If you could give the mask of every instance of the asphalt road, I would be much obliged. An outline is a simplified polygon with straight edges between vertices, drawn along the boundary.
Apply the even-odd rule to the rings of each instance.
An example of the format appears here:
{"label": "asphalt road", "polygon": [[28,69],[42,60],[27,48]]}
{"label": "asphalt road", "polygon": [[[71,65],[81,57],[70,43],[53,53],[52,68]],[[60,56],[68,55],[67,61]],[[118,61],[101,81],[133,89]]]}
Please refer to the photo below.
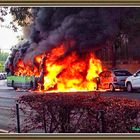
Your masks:
{"label": "asphalt road", "polygon": [[[16,119],[15,117],[14,119],[14,121],[11,117],[13,111],[11,111],[16,109],[16,101],[20,96],[28,94],[32,94],[30,92],[24,91],[18,91],[18,92],[14,90],[11,88],[7,87],[6,82],[6,80],[0,80],[0,132],[6,132],[10,130],[12,130],[10,129],[16,127],[17,124]],[[136,100],[140,100],[140,92],[135,92],[131,93],[119,91],[115,91],[117,92],[100,92],[101,94],[101,96],[112,97],[112,96],[114,97],[127,98]],[[20,119],[21,117],[21,121],[22,123],[22,118],[24,118],[24,116],[23,114],[19,114],[21,115]],[[92,94],[92,92],[89,93]]]}
{"label": "asphalt road", "polygon": [[13,110],[16,110],[16,107],[17,99],[24,94],[31,94],[28,92],[22,91],[18,92],[14,90],[12,89],[14,88],[11,88],[7,87],[6,82],[6,80],[0,80],[0,133],[3,132],[7,132],[11,131],[12,133],[12,129],[17,126],[16,118],[11,118],[12,114],[13,114]]}
{"label": "asphalt road", "polygon": [[113,97],[126,98],[136,100],[140,100],[140,92],[139,91],[131,92],[131,93],[124,91],[126,92],[122,91],[108,92],[110,91],[106,92],[101,92],[101,95],[107,97]]}

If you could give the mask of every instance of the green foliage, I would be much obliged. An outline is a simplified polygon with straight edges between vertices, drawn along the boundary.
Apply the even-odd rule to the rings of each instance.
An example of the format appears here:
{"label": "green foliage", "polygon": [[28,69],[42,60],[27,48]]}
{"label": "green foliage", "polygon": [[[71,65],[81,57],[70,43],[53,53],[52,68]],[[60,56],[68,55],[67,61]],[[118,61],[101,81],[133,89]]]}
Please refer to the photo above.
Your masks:
{"label": "green foliage", "polygon": [[17,29],[17,25],[21,26],[24,27],[22,26],[27,26],[30,22],[32,17],[31,10],[31,8],[29,7],[0,7],[0,21],[3,22],[6,20],[4,18],[7,14],[11,14],[13,16],[13,20],[10,22],[11,26],[15,32],[16,30],[17,32],[18,27]]}
{"label": "green foliage", "polygon": [[14,18],[13,22],[17,22],[19,24],[17,25],[24,26],[25,26],[29,24],[29,20],[27,19],[32,17],[31,11],[30,13],[31,8],[29,7],[11,7],[10,10],[10,12]]}
{"label": "green foliage", "polygon": [[9,53],[5,52],[0,52],[0,61],[6,61],[6,60],[9,55]]}
{"label": "green foliage", "polygon": [[0,61],[0,72],[4,71],[4,61]]}
{"label": "green foliage", "polygon": [[1,52],[0,50],[0,72],[4,71],[4,67],[5,63],[6,60],[9,55],[9,53],[5,52]]}

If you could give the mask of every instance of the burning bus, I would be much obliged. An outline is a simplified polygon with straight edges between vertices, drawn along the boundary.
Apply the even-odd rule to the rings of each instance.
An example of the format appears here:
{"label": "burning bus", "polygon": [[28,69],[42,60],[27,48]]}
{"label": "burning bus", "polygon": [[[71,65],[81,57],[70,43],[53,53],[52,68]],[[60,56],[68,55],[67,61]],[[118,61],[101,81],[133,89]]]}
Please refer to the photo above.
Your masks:
{"label": "burning bus", "polygon": [[[65,54],[64,49],[65,48],[64,44],[60,44],[62,45],[57,48],[57,47],[51,50],[50,53],[45,53],[35,56],[33,63],[34,65],[31,66],[26,64],[22,59],[18,59],[18,60],[15,66],[13,64],[10,70],[10,73],[12,69],[12,73],[8,74],[7,79],[7,85],[10,86],[14,87],[14,89],[20,88],[27,89],[42,91],[65,91],[90,90],[94,90],[97,88],[96,81],[96,77],[98,77],[98,75],[102,70],[102,66],[101,61],[94,56],[92,51],[87,52],[80,58],[75,51],[68,53],[66,57],[62,56]],[[53,53],[56,52],[58,53]]]}

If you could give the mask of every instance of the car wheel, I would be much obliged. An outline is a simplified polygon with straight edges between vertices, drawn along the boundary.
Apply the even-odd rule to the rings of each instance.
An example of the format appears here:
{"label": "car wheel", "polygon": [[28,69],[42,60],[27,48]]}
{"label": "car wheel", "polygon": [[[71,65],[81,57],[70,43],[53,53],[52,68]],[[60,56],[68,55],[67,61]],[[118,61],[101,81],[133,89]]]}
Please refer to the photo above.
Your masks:
{"label": "car wheel", "polygon": [[133,88],[132,89],[132,85],[129,81],[129,83],[127,83],[127,90],[128,92],[132,92]]}
{"label": "car wheel", "polygon": [[112,83],[111,85],[110,83],[109,88],[110,91],[115,91],[115,89]]}

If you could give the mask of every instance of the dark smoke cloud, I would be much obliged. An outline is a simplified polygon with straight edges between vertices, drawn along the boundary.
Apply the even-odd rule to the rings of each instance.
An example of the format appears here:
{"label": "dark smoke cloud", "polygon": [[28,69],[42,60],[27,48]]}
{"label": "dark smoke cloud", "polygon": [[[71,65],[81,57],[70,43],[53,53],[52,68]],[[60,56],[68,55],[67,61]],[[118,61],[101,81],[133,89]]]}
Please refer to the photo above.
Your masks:
{"label": "dark smoke cloud", "polygon": [[[24,43],[17,46],[16,53],[14,49],[11,56],[9,60],[6,65],[10,63],[12,64],[16,64],[16,62],[19,58],[23,59],[25,63],[32,62],[32,65],[35,56],[45,52],[49,52],[53,47],[55,47],[62,42],[67,42],[68,40],[72,40],[76,42],[66,50],[66,53],[71,50],[71,48],[75,49],[76,51],[80,53],[91,48],[97,47],[100,44],[105,42],[108,38],[114,38],[119,29],[118,30],[118,25],[117,23],[121,14],[122,9],[120,8],[101,8],[95,7],[91,8],[77,7],[72,8],[64,7],[60,8],[56,7],[50,7],[42,8],[44,7],[40,8],[33,8],[32,10],[34,21],[34,22],[30,27],[30,35],[29,40]],[[16,59],[11,57],[16,56]]]}

